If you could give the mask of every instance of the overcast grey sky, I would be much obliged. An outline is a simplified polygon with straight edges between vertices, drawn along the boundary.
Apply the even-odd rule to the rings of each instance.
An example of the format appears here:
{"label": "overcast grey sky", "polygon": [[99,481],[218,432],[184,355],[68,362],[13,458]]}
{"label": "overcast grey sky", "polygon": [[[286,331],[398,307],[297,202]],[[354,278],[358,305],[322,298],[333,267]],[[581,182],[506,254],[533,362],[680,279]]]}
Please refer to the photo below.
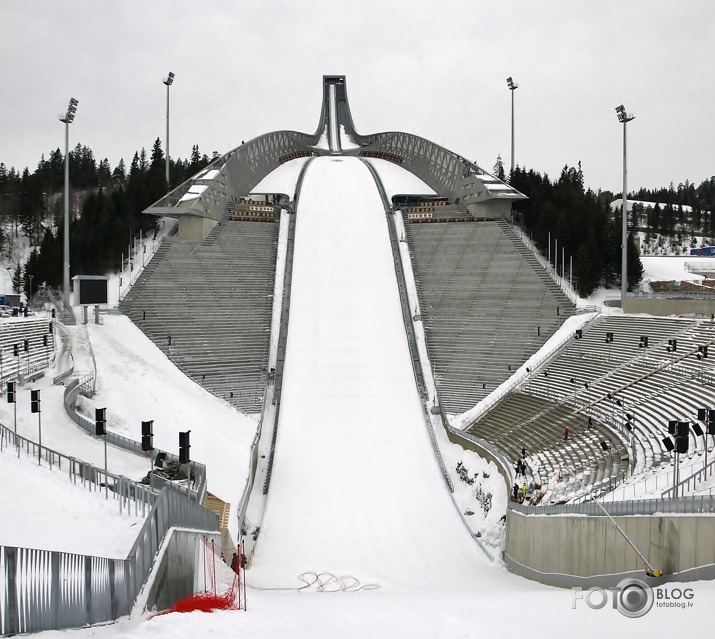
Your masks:
{"label": "overcast grey sky", "polygon": [[499,153],[508,167],[510,154],[510,94],[505,79],[511,75],[520,85],[516,92],[516,163],[557,177],[563,165],[582,163],[587,186],[621,190],[622,130],[613,108],[622,103],[637,116],[628,126],[629,188],[665,186],[688,179],[697,184],[715,174],[715,1],[707,0],[287,0],[0,0],[0,160],[10,167],[34,169],[42,154],[64,146],[64,127],[58,120],[71,96],[80,100],[69,143],[91,147],[97,159],[108,158],[112,167],[160,137],[165,148],[165,87],[161,82],[170,70],[177,74],[171,90],[171,156],[187,158],[194,143],[204,153],[225,152],[262,133],[284,129],[313,132],[317,127],[324,74],[345,74],[353,118],[360,133],[400,130],[429,138],[491,170]]}

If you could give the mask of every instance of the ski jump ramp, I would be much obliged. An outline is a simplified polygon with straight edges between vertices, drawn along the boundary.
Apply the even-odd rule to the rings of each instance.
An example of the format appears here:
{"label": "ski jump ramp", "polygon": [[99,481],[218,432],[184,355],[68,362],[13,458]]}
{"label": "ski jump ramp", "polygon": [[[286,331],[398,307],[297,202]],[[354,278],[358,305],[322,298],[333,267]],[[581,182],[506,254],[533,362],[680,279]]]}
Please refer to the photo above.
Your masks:
{"label": "ski jump ramp", "polygon": [[409,356],[384,210],[374,179],[361,161],[353,157],[324,156],[313,161],[306,173],[297,212],[292,291],[283,390],[271,487],[250,573],[250,585],[269,588],[299,587],[301,573],[330,573],[388,589],[452,589],[475,585],[488,562],[462,522],[444,482],[430,444]]}

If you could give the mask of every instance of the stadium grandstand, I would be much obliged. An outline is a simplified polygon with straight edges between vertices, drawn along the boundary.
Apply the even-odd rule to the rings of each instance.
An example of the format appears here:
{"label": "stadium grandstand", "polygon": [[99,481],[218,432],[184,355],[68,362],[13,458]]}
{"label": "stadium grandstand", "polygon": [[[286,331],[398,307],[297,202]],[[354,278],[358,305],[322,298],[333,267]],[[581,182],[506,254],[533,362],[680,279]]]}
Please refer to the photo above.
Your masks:
{"label": "stadium grandstand", "polygon": [[[339,458],[361,480],[336,479],[336,499],[351,504],[350,522],[358,535],[363,521],[375,517],[359,484],[378,490],[390,481],[388,436],[415,451],[412,477],[423,496],[436,485],[453,493],[453,471],[445,461],[444,442],[453,442],[495,463],[508,499],[502,557],[511,572],[555,586],[612,585],[634,574],[649,583],[714,577],[715,550],[700,547],[715,525],[712,495],[699,493],[714,465],[715,393],[708,349],[715,343],[714,298],[704,310],[681,317],[612,312],[585,306],[512,225],[511,205],[525,196],[467,159],[419,136],[400,132],[360,135],[353,124],[344,76],[324,76],[320,123],[314,134],[278,130],[255,138],[227,153],[145,210],[146,215],[176,219],[177,226],[119,302],[119,308],[186,376],[258,423],[248,470],[236,473],[235,540],[226,522],[230,508],[205,489],[212,468],[191,467],[194,489],[177,491],[168,480],[149,488],[151,506],[172,513],[165,524],[207,530],[227,549],[241,546],[257,582],[286,560],[280,549],[292,544],[317,563],[328,552],[307,535],[318,512],[298,513],[293,507],[308,490],[322,490],[330,504],[323,466],[314,479],[298,473],[301,445],[315,450],[313,461],[345,454],[342,433],[359,430],[360,438],[349,439],[355,459]],[[2,336],[6,381],[50,356],[53,324],[38,323],[22,335],[8,330]],[[122,572],[122,604],[93,612],[92,623],[126,614],[151,571],[137,552],[131,562],[106,569],[109,583]],[[440,557],[467,584],[471,565],[443,548]],[[150,600],[169,605],[192,589],[185,580]],[[405,579],[411,568],[391,556],[387,531],[383,563]],[[395,513],[411,536],[430,542],[406,509]],[[269,175],[290,169],[294,176],[291,192],[270,186]],[[411,177],[416,190],[407,193],[390,181],[396,170]],[[43,612],[44,627],[82,625],[84,616],[54,622]],[[467,539],[471,552],[493,556],[475,533]],[[162,558],[193,554],[188,542],[174,545]],[[3,632],[36,629],[12,619],[8,611]],[[142,443],[116,441],[126,449],[158,456]],[[24,339],[30,342],[27,358],[7,353]],[[415,436],[400,425],[404,415],[424,429]],[[467,522],[452,500],[443,500],[459,525]],[[67,411],[76,414],[73,391],[68,384]],[[140,488],[127,484],[126,499],[136,499]],[[588,557],[580,551],[582,539],[590,540]]]}

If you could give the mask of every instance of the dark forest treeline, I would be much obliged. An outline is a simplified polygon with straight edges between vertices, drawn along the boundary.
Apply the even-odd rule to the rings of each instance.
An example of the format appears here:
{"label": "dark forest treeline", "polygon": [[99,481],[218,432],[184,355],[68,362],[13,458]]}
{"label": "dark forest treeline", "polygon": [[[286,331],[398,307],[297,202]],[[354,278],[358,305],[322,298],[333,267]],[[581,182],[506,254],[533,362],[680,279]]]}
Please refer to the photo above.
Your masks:
{"label": "dark forest treeline", "polygon": [[[565,166],[558,180],[552,182],[547,175],[516,167],[509,182],[513,187],[528,196],[528,200],[515,202],[513,207],[517,216],[543,255],[549,254],[549,236],[551,241],[551,262],[555,263],[554,242],[558,242],[559,271],[561,271],[561,255],[563,249],[567,262],[573,261],[574,286],[581,296],[588,296],[601,284],[608,286],[620,281],[621,263],[621,211],[612,212],[610,204],[613,198],[611,193],[597,193],[584,189],[582,169]],[[640,283],[643,273],[639,248],[630,233],[628,239],[628,282],[630,290]],[[567,267],[564,274],[570,275]]]}
{"label": "dark forest treeline", "polygon": [[[563,246],[567,259],[572,256],[574,284],[580,295],[587,296],[599,285],[620,284],[622,222],[621,209],[612,210],[611,202],[621,194],[585,190],[582,169],[565,166],[558,180],[552,183],[547,176],[531,170],[516,168],[511,178],[510,184],[530,198],[516,203],[513,209],[544,255],[548,253],[549,232],[552,243],[558,239],[559,254]],[[628,290],[638,286],[644,270],[640,261],[640,246],[633,231],[642,231],[647,245],[652,245],[657,236],[662,246],[667,238],[671,246],[685,252],[700,237],[700,245],[714,243],[715,228],[712,213],[715,209],[715,176],[696,187],[688,182],[666,188],[651,190],[641,188],[627,197],[631,200],[655,203],[653,207],[634,205],[628,219]]]}
{"label": "dark forest treeline", "polygon": [[[71,277],[77,274],[103,274],[119,267],[122,254],[141,230],[144,234],[153,232],[156,219],[141,214],[143,210],[166,193],[165,158],[158,138],[148,158],[145,149],[135,153],[128,170],[122,159],[113,170],[106,159],[97,162],[89,148],[78,144],[70,154],[70,201],[71,205],[70,244]],[[64,163],[62,155],[58,149],[41,159],[33,174],[26,168],[20,173],[0,163],[0,214],[3,223],[0,227],[0,249],[7,255],[6,248],[21,234],[30,239],[31,252],[25,264],[14,263],[13,285],[16,291],[28,291],[30,281],[34,293],[42,284],[58,288],[62,284],[64,191]],[[172,188],[181,183],[209,164],[213,159],[199,153],[198,147],[194,146],[189,160],[171,160],[170,169]]]}
{"label": "dark forest treeline", "polygon": [[674,208],[681,206],[689,206],[702,212],[715,210],[715,175],[696,187],[687,180],[676,187],[671,183],[668,188],[654,189],[641,189],[628,195],[632,199],[668,205]]}
{"label": "dark forest treeline", "polygon": [[[79,144],[70,153],[71,208],[72,214],[70,237],[71,274],[104,274],[117,268],[127,247],[136,236],[153,232],[157,220],[141,214],[143,210],[167,192],[164,155],[158,137],[148,157],[144,149],[135,154],[128,168],[122,159],[113,169],[106,158],[97,162],[91,149]],[[573,260],[574,283],[580,295],[587,296],[600,284],[613,285],[619,283],[621,267],[621,213],[611,210],[612,193],[585,190],[582,169],[565,166],[557,180],[552,182],[547,175],[517,167],[510,177],[510,184],[530,199],[514,203],[515,216],[530,234],[544,255],[549,253],[548,242],[558,241],[559,267],[563,249],[567,261]],[[32,174],[27,168],[20,172],[0,164],[0,250],[13,265],[15,290],[28,292],[28,284],[32,281],[33,294],[43,283],[57,288],[62,282],[64,163],[62,154],[57,148],[40,161]],[[662,205],[645,211],[635,206],[628,227],[674,238],[685,233],[712,238],[714,226],[711,213],[715,208],[715,180],[714,176],[697,187],[689,183],[653,190],[641,189],[628,195],[631,199],[656,202]],[[188,160],[171,160],[171,187],[183,182],[209,164],[216,156],[201,155],[195,145]],[[638,243],[629,234],[629,290],[638,285],[643,274]],[[23,265],[16,254],[9,256],[9,249],[21,235],[30,239],[31,253]],[[503,178],[503,167],[498,160],[494,173]],[[686,215],[684,206],[693,208]]]}

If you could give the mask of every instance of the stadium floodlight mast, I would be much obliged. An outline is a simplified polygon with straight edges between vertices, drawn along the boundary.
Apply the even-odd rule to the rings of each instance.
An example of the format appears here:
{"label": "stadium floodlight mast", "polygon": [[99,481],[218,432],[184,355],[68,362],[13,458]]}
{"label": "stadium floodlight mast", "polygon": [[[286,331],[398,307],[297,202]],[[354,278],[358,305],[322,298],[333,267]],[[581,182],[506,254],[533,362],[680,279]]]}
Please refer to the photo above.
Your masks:
{"label": "stadium floodlight mast", "polygon": [[167,78],[162,81],[167,86],[166,103],[166,173],[167,193],[170,189],[170,185],[169,148],[169,89],[173,82],[175,75],[173,72],[169,72]]}
{"label": "stadium floodlight mast", "polygon": [[508,87],[511,92],[511,150],[510,173],[510,180],[514,170],[514,133],[515,129],[514,122],[514,91],[519,87],[518,83],[514,82],[512,77],[508,77],[506,81],[507,81]]}
{"label": "stadium floodlight mast", "polygon": [[71,98],[69,102],[67,110],[65,114],[59,116],[59,120],[65,124],[65,154],[64,211],[64,239],[63,262],[63,288],[62,293],[66,304],[70,306],[70,263],[69,250],[70,212],[69,181],[69,125],[73,122],[78,104],[78,100]]}
{"label": "stadium floodlight mast", "polygon": [[626,124],[635,118],[633,114],[627,113],[625,107],[621,104],[615,108],[619,122],[623,123],[623,181],[622,204],[622,255],[621,284],[621,308],[624,309],[626,294],[628,286],[627,259],[627,145]]}

